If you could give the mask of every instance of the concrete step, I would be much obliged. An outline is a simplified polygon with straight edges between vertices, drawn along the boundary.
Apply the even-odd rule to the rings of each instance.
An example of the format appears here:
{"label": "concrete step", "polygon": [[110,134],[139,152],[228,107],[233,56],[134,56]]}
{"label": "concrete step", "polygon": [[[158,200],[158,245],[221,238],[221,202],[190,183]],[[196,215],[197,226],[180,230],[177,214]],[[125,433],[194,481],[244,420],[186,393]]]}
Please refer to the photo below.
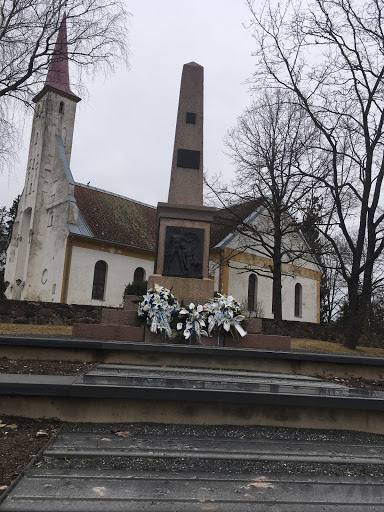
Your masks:
{"label": "concrete step", "polygon": [[146,512],[150,510],[156,512],[194,512],[209,511],[231,512],[235,511],[248,512],[280,511],[289,512],[309,512],[332,511],[344,512],[357,511],[382,512],[384,499],[384,486],[381,480],[367,477],[342,477],[279,475],[198,474],[187,472],[178,473],[164,472],[134,472],[122,470],[99,471],[95,470],[52,470],[35,468],[21,481],[1,507],[2,512],[131,512]]}
{"label": "concrete step", "polygon": [[283,440],[269,439],[246,439],[204,436],[200,437],[192,436],[142,435],[134,431],[128,431],[127,438],[106,432],[99,433],[91,432],[68,432],[64,431],[54,440],[45,452],[46,457],[63,457],[67,460],[71,458],[103,458],[107,457],[132,458],[164,458],[252,461],[278,461],[286,463],[339,464],[355,464],[384,465],[384,438],[382,444],[332,442]]}
{"label": "concrete step", "polygon": [[12,359],[24,359],[78,361],[150,365],[219,368],[265,371],[287,374],[311,375],[329,377],[353,377],[377,380],[384,380],[384,358],[328,353],[317,353],[305,351],[287,350],[246,349],[223,347],[204,347],[198,346],[108,341],[80,339],[69,336],[55,337],[0,335],[0,356]]}
{"label": "concrete step", "polygon": [[258,372],[175,367],[101,364],[81,377],[1,374],[0,379],[0,414],[58,418],[66,421],[103,422],[111,417],[116,421],[148,421],[177,423],[246,424],[262,424],[359,430],[384,434],[384,392],[348,388],[342,385],[312,377]]}
{"label": "concrete step", "polygon": [[371,391],[363,389],[348,388],[339,384],[311,377],[254,372],[243,372],[227,370],[210,370],[175,368],[164,368],[156,366],[119,365],[105,365],[101,364],[80,377],[63,376],[0,374],[0,395],[33,395],[110,398],[116,397],[127,398],[154,398],[160,400],[179,400],[246,403],[252,404],[271,403],[278,405],[300,405],[312,407],[325,407],[375,409],[381,410],[384,405],[384,392]]}

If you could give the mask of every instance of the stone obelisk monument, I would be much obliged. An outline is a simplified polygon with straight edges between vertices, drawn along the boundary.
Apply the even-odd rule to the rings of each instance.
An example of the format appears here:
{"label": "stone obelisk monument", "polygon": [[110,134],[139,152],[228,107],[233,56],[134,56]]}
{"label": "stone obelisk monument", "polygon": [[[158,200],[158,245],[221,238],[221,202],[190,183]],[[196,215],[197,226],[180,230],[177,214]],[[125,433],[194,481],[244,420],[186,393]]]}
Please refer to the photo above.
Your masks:
{"label": "stone obelisk monument", "polygon": [[158,203],[157,216],[157,227],[158,231],[155,266],[155,274],[149,277],[148,287],[151,288],[156,283],[172,290],[175,296],[185,302],[202,303],[212,297],[214,292],[214,281],[208,277],[210,238],[210,226],[215,208],[204,207],[203,202],[203,98],[204,68],[192,62],[184,65],[182,75],[169,192],[168,203]]}

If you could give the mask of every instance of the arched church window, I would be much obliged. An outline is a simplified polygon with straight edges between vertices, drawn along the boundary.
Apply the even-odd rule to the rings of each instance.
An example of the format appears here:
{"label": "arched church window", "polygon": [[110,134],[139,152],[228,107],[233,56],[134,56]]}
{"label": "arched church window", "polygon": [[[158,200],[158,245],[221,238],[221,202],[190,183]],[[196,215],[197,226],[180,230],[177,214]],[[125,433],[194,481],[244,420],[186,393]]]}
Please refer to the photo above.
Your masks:
{"label": "arched church window", "polygon": [[46,284],[47,281],[48,271],[47,269],[44,269],[42,273],[42,275],[41,280],[42,284]]}
{"label": "arched church window", "polygon": [[251,311],[255,311],[257,302],[257,277],[254,273],[249,276],[248,285],[248,310]]}
{"label": "arched church window", "polygon": [[137,267],[134,273],[134,281],[139,281],[141,282],[145,280],[145,270],[141,267]]}
{"label": "arched church window", "polygon": [[59,105],[59,113],[63,114],[64,112],[64,103],[62,100]]}
{"label": "arched church window", "polygon": [[302,315],[302,288],[301,284],[297,283],[295,286],[295,292],[294,301],[295,299],[294,306],[294,316],[297,317],[301,317]]}
{"label": "arched church window", "polygon": [[107,268],[107,264],[104,261],[100,260],[95,264],[93,283],[92,294],[92,299],[100,300],[104,300],[105,285]]}

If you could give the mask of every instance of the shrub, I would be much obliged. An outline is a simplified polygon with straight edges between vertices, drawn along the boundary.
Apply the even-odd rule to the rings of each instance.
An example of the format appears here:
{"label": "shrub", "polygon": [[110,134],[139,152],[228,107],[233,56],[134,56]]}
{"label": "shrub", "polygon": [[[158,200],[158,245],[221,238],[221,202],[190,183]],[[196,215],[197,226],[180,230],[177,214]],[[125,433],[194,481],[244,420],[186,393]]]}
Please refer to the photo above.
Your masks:
{"label": "shrub", "polygon": [[143,295],[147,293],[147,287],[148,281],[134,281],[125,286],[124,295],[134,295],[139,296]]}

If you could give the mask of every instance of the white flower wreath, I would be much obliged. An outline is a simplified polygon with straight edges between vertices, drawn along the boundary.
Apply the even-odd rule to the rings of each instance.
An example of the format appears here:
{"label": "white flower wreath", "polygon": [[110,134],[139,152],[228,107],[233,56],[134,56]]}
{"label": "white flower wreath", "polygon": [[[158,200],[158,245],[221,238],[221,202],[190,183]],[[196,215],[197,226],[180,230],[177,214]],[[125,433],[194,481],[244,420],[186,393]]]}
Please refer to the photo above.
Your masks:
{"label": "white flower wreath", "polygon": [[180,305],[170,290],[159,285],[155,284],[154,288],[149,290],[143,297],[143,301],[139,304],[138,315],[146,324],[150,325],[151,332],[155,333],[165,331],[169,338],[172,334],[171,324],[177,316],[180,310]]}
{"label": "white flower wreath", "polygon": [[201,339],[201,335],[208,335],[206,331],[200,328],[205,327],[205,323],[203,306],[199,305],[196,307],[194,303],[190,303],[188,308],[182,308],[179,312],[179,318],[180,320],[177,325],[177,331],[183,331],[183,336],[192,343],[194,336],[198,342],[198,343],[202,344]]}
{"label": "white flower wreath", "polygon": [[208,336],[213,332],[211,331],[217,330],[220,336],[220,332],[223,328],[227,332],[231,332],[232,336],[236,339],[237,333],[244,337],[247,334],[241,325],[241,323],[245,317],[242,313],[241,305],[232,296],[228,296],[218,293],[217,292],[216,296],[203,306],[207,315],[208,331]]}

